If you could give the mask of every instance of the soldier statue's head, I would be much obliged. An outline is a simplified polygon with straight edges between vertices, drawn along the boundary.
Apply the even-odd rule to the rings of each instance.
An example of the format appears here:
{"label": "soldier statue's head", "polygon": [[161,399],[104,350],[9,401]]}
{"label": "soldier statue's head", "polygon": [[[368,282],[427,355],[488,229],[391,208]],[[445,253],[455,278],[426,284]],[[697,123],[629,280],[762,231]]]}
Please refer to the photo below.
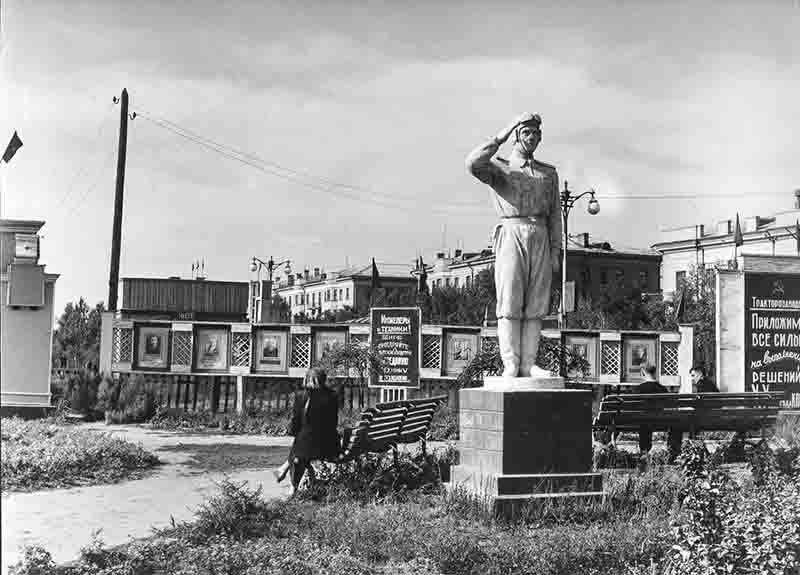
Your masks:
{"label": "soldier statue's head", "polygon": [[541,141],[542,136],[541,129],[541,117],[537,114],[532,114],[528,120],[521,123],[514,130],[515,141],[514,145],[524,157],[531,157]]}

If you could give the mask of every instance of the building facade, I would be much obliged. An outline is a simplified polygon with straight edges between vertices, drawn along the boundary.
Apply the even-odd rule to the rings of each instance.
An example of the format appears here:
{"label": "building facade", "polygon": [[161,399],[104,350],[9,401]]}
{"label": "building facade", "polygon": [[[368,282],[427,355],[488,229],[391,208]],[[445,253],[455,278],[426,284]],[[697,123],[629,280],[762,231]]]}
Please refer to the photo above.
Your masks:
{"label": "building facade", "polygon": [[292,318],[299,315],[311,318],[321,317],[327,312],[335,312],[339,310],[352,309],[359,315],[366,315],[373,301],[377,305],[413,305],[416,297],[416,280],[412,274],[413,270],[412,266],[390,266],[377,264],[381,288],[371,295],[372,277],[372,265],[345,269],[328,273],[315,268],[312,274],[308,269],[303,273],[293,274],[286,278],[279,278],[273,284],[273,294],[279,295],[290,305]]}
{"label": "building facade", "polygon": [[4,413],[13,413],[41,415],[50,405],[50,383],[54,313],[54,297],[55,285],[58,275],[45,272],[45,266],[39,264],[40,246],[38,232],[45,223],[41,221],[1,219],[0,224],[0,406]]}
{"label": "building facade", "polygon": [[797,239],[800,214],[800,190],[795,190],[794,194],[794,208],[766,216],[751,216],[739,217],[743,245],[735,247],[735,229],[736,219],[727,219],[716,222],[712,225],[700,224],[662,232],[663,240],[651,246],[662,256],[661,283],[665,298],[672,298],[693,267],[700,269],[721,266],[726,268],[734,267],[735,256],[742,253],[781,256],[796,255],[800,254],[800,244]]}
{"label": "building facade", "polygon": [[[580,234],[569,243],[567,255],[567,281],[575,282],[576,295],[596,299],[602,295],[618,289],[637,289],[645,293],[655,294],[661,290],[659,272],[661,255],[653,250],[615,249],[607,242],[592,242],[588,234]],[[451,258],[443,252],[438,253],[435,263],[426,266],[428,288],[470,287],[479,273],[493,266],[495,259],[491,249],[485,249],[480,252],[463,252],[457,249]],[[560,286],[561,274],[554,274],[553,285]]]}

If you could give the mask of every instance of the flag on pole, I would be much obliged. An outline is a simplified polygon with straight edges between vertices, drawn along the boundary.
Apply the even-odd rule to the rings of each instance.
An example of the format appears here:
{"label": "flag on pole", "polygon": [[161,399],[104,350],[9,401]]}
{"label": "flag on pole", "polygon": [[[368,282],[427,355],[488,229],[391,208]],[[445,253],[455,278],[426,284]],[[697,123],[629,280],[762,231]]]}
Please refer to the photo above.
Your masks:
{"label": "flag on pole", "polygon": [[377,266],[374,258],[372,258],[372,266],[371,285],[371,289],[381,288],[381,282]]}
{"label": "flag on pole", "polygon": [[734,242],[736,247],[743,245],[743,237],[738,212],[736,216],[736,221],[734,233]]}
{"label": "flag on pole", "polygon": [[15,131],[1,159],[8,164],[12,158],[19,149],[23,144],[16,131]]}
{"label": "flag on pole", "polygon": [[418,293],[421,294],[427,292],[428,287],[427,284],[427,274],[422,256],[420,256],[418,260],[419,277],[418,280]]}

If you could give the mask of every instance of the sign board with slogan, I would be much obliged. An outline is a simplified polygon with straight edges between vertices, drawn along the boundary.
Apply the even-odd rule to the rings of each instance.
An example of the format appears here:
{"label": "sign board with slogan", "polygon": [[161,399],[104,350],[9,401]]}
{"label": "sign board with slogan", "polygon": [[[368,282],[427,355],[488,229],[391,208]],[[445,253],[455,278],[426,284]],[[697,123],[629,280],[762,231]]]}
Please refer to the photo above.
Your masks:
{"label": "sign board with slogan", "polygon": [[420,334],[421,314],[420,308],[382,307],[371,309],[371,347],[383,360],[383,367],[371,376],[370,387],[419,387]]}
{"label": "sign board with slogan", "polygon": [[791,391],[800,390],[800,275],[787,274],[745,273],[745,391]]}

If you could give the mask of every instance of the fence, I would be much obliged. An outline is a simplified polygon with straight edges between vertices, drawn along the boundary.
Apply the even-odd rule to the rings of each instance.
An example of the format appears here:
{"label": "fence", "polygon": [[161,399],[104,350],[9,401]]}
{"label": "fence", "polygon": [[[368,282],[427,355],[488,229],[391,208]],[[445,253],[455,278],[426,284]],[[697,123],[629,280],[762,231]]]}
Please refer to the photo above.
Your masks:
{"label": "fence", "polygon": [[[120,380],[125,381],[133,377],[140,377],[146,382],[155,385],[158,404],[167,408],[190,412],[224,413],[264,411],[287,409],[291,406],[293,394],[302,387],[302,382],[292,378],[283,379],[250,377],[241,377],[241,385],[237,376],[201,376],[179,375],[120,374]],[[380,402],[380,389],[358,384],[354,382],[333,380],[332,387],[337,391],[341,407],[356,410],[363,410]],[[411,389],[408,394],[409,398],[447,395],[449,406],[458,409],[458,390],[452,381],[422,380],[419,389]]]}

